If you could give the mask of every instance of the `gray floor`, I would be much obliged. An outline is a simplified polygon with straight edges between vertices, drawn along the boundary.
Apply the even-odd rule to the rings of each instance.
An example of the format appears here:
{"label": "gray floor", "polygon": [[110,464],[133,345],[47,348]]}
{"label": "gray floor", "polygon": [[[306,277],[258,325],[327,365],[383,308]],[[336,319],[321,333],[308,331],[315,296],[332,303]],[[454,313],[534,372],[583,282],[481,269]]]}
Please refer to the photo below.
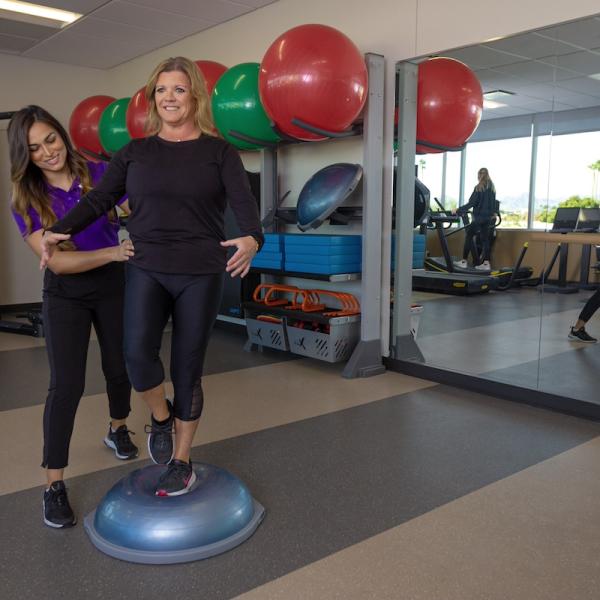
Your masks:
{"label": "gray floor", "polygon": [[[466,297],[447,296],[441,297],[430,296],[420,302],[425,306],[419,325],[418,341],[424,350],[427,364],[474,375],[496,381],[543,391],[587,402],[600,403],[600,396],[597,391],[597,380],[600,364],[600,344],[585,344],[569,342],[567,336],[585,302],[593,292],[583,290],[574,294],[540,293],[539,289],[525,288]],[[600,322],[593,316],[587,325],[588,332],[600,338]],[[499,360],[481,360],[487,356],[496,356]]]}
{"label": "gray floor", "polygon": [[[447,387],[440,386],[194,448],[193,459],[223,466],[242,478],[267,510],[267,517],[254,536],[237,549],[206,561],[165,567],[129,564],[104,556],[91,546],[81,526],[60,533],[43,527],[40,518],[40,490],[36,488],[0,497],[0,529],[3,542],[0,554],[3,576],[0,582],[1,598],[129,598],[200,597],[214,599],[231,598],[389,529],[594,438],[600,433],[600,425]],[[76,511],[82,516],[93,509],[107,489],[132,468],[126,465],[69,480]]]}

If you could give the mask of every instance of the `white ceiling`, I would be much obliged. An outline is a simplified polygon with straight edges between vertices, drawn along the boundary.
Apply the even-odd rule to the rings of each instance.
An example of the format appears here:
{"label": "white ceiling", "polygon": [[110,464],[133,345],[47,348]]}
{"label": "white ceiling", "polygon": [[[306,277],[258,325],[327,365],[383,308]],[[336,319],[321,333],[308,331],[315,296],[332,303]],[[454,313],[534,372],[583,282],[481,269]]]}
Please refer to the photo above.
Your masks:
{"label": "white ceiling", "polygon": [[166,45],[272,3],[277,0],[76,0],[31,0],[36,3],[79,13],[86,15],[72,25],[60,29],[14,21],[0,17],[0,52],[38,59],[96,68],[107,69]]}
{"label": "white ceiling", "polygon": [[501,89],[515,94],[498,100],[508,106],[494,109],[484,109],[483,118],[488,119],[550,111],[557,111],[600,106],[600,80],[588,77],[594,74],[600,75],[600,16],[585,19],[515,36],[492,42],[441,53],[460,60],[474,70],[482,85],[484,92]]}

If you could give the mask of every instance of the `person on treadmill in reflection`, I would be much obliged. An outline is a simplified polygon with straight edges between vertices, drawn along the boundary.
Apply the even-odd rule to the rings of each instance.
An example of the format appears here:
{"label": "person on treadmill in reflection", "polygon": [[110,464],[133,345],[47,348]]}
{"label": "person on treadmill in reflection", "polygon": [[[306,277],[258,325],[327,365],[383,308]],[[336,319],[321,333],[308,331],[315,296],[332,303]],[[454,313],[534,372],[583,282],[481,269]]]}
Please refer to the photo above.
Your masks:
{"label": "person on treadmill in reflection", "polygon": [[[487,168],[480,168],[478,172],[478,183],[475,187],[467,204],[460,206],[454,214],[462,215],[473,208],[472,220],[465,230],[465,237],[462,260],[454,262],[455,266],[461,268],[468,268],[467,258],[471,251],[474,255],[475,269],[486,271],[490,271],[491,236],[493,221],[497,214],[496,192],[495,187],[489,175]],[[478,234],[480,238],[482,247],[481,264],[474,250],[474,239]]]}

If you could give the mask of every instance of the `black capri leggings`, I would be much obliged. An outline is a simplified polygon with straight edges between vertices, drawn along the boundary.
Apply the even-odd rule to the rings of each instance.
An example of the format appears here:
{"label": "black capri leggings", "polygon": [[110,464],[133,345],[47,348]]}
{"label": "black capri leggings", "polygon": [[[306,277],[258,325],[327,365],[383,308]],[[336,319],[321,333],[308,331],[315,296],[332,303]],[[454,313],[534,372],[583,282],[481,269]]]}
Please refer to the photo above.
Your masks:
{"label": "black capri leggings", "polygon": [[125,327],[125,358],[130,379],[135,390],[141,392],[154,388],[164,381],[164,370],[159,354],[163,332],[170,315],[172,319],[172,332],[170,373],[174,388],[174,404],[175,416],[182,421],[193,421],[200,417],[203,406],[203,396],[201,381],[206,350],[211,332],[218,313],[222,293],[223,273],[195,275],[158,273],[127,264],[126,272]]}
{"label": "black capri leggings", "polygon": [[127,375],[123,353],[123,324],[124,272],[122,263],[111,263],[94,270],[73,275],[57,276],[47,269],[44,282],[43,315],[46,346],[50,368],[50,384],[44,412],[44,445],[42,467],[60,469],[67,466],[70,442],[77,408],[85,387],[86,364],[91,327],[93,325],[98,338],[109,403],[110,417],[114,419],[125,419],[130,411],[130,395],[131,387]]}
{"label": "black capri leggings", "polygon": [[587,323],[592,316],[600,306],[600,288],[588,299],[581,312],[579,316],[579,319]]}

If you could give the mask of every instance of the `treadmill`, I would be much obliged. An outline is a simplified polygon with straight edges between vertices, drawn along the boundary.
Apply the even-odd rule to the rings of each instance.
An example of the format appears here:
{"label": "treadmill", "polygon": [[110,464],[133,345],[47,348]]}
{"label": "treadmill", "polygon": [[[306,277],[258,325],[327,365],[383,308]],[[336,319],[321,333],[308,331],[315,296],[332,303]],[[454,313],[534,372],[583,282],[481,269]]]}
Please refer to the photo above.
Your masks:
{"label": "treadmill", "polygon": [[[428,225],[434,227],[437,231],[443,254],[442,258],[425,257],[425,269],[413,269],[412,280],[413,290],[459,295],[484,294],[495,287],[495,280],[489,273],[457,268],[453,262],[443,230],[452,224],[462,221],[459,216],[448,214],[444,210],[436,212],[429,212],[428,217]],[[426,204],[429,204],[429,189],[417,179],[416,191],[424,196]]]}

